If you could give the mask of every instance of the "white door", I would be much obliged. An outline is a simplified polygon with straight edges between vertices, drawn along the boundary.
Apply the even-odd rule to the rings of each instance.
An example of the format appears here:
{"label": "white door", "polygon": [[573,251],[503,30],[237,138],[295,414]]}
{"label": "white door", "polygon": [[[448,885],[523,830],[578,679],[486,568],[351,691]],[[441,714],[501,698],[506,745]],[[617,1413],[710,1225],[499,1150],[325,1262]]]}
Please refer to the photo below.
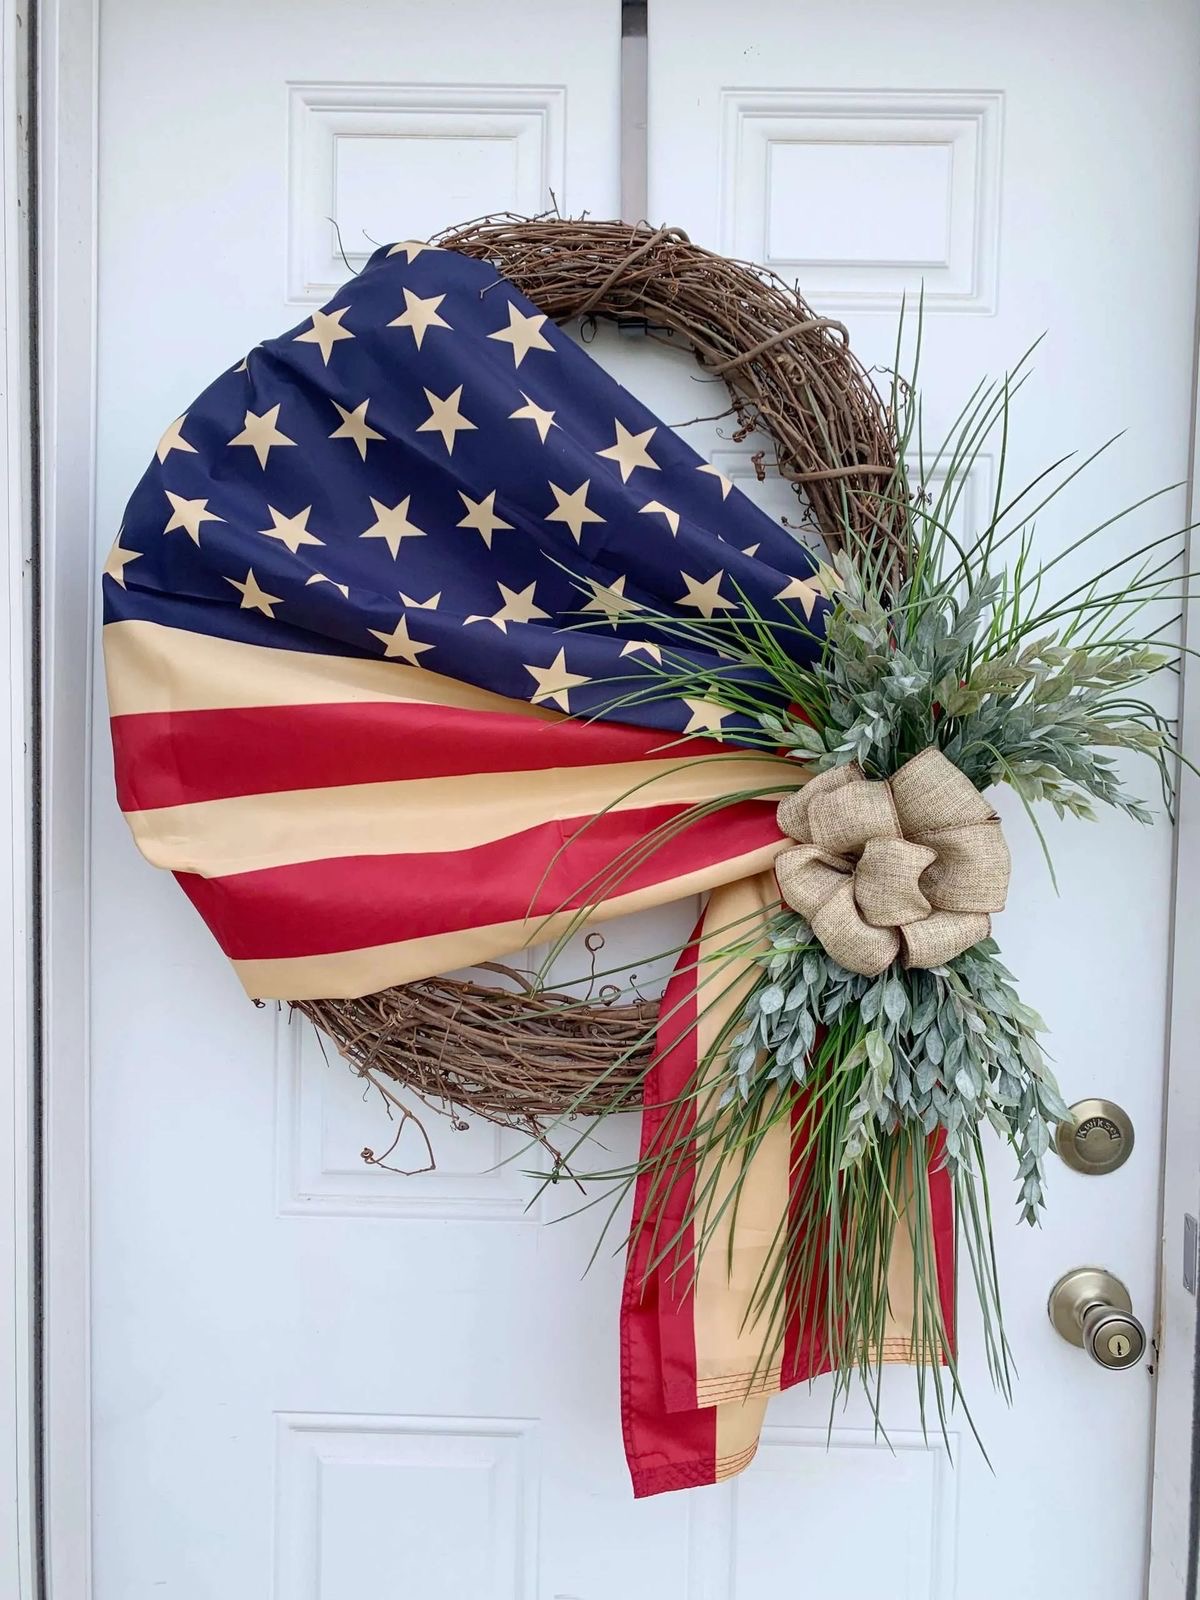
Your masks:
{"label": "white door", "polygon": [[[92,831],[92,1536],[96,1600],[358,1600],[757,1600],[837,1594],[840,1600],[1130,1600],[1142,1590],[1151,1397],[1149,1369],[1107,1375],[1057,1339],[1045,1319],[1046,1290],[1065,1267],[1100,1260],[1124,1277],[1144,1318],[1153,1314],[1170,835],[1117,821],[1051,830],[1062,896],[1056,899],[1022,820],[1009,808],[1016,893],[998,931],[1029,998],[1049,1019],[1067,1098],[1102,1092],[1124,1103],[1139,1129],[1135,1159],[1105,1181],[1055,1171],[1048,1227],[1036,1236],[999,1222],[1009,1329],[1023,1378],[1011,1413],[990,1396],[966,1293],[963,1360],[991,1469],[956,1421],[955,1458],[921,1438],[909,1372],[888,1373],[889,1450],[853,1404],[827,1440],[824,1386],[775,1401],[758,1461],[737,1484],[633,1504],[619,1447],[616,1328],[620,1264],[605,1255],[581,1282],[594,1226],[587,1218],[552,1228],[491,1129],[433,1127],[439,1170],[414,1179],[363,1166],[358,1152],[391,1140],[380,1105],[283,1015],[252,1009],[183,895],[138,859],[114,805],[104,706],[96,702]],[[857,0],[802,11],[778,0],[650,0],[650,213],[723,250],[771,262],[849,325],[869,361],[889,355],[901,292],[926,284],[926,403],[933,423],[1049,327],[1012,444],[1015,473],[1127,427],[1129,438],[1042,527],[1046,544],[1187,470],[1197,197],[1197,18],[1182,0],[1144,6],[888,4]],[[492,209],[617,212],[620,6],[612,0],[513,0],[512,4],[283,0],[195,5],[108,0],[100,7],[98,543],[103,550],[164,423],[261,336],[292,326],[382,239],[412,237]],[[605,339],[596,348],[670,422],[705,412],[690,364]],[[722,469],[751,478],[750,449],[694,428]],[[768,481],[762,502],[786,512],[791,501]]]}

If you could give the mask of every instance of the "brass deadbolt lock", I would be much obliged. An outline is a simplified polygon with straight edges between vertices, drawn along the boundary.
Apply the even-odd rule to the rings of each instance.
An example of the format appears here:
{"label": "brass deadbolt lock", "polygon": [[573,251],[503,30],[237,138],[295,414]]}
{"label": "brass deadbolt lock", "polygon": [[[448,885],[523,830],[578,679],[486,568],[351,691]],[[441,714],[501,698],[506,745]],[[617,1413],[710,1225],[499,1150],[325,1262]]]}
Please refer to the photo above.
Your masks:
{"label": "brass deadbolt lock", "polygon": [[1115,1171],[1127,1161],[1134,1145],[1134,1129],[1128,1114],[1115,1102],[1099,1098],[1088,1098],[1070,1106],[1070,1116],[1058,1125],[1055,1138],[1057,1152],[1068,1168],[1086,1175],[1103,1175]]}
{"label": "brass deadbolt lock", "polygon": [[1146,1338],[1144,1327],[1132,1311],[1132,1304],[1127,1289],[1117,1278],[1100,1268],[1077,1268],[1064,1275],[1054,1287],[1049,1298],[1048,1311],[1051,1322],[1062,1337],[1084,1350],[1094,1362],[1111,1370],[1121,1370],[1139,1364],[1145,1352]]}

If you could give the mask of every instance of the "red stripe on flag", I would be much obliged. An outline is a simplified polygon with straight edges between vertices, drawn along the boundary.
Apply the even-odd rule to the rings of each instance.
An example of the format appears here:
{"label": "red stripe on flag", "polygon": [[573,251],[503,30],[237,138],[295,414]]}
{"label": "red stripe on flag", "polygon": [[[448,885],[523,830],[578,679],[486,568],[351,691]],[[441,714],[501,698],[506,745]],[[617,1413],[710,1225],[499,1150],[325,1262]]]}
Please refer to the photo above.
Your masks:
{"label": "red stripe on flag", "polygon": [[[951,1351],[956,1350],[955,1263],[955,1225],[952,1182],[943,1161],[945,1136],[940,1130],[929,1139],[928,1181],[931,1222],[941,1310]],[[828,1273],[821,1267],[802,1304],[794,1306],[786,1328],[781,1386],[782,1390],[830,1371],[833,1365],[825,1320]],[[819,1100],[804,1092],[793,1099],[791,1121],[793,1149],[789,1182],[789,1225],[795,1238],[799,1223],[801,1204],[811,1178],[812,1157],[804,1154],[812,1133],[807,1125],[820,1109]],[[822,1235],[822,1258],[827,1246],[828,1220],[823,1218],[819,1224]]]}
{"label": "red stripe on flag", "polygon": [[[667,1381],[696,1393],[693,1263],[694,1241],[690,1227],[658,1267],[650,1267],[686,1214],[693,1181],[694,1161],[682,1154],[676,1158],[666,1192],[647,1169],[638,1174],[633,1207],[634,1227],[628,1250],[621,1313],[622,1423],[626,1457],[636,1498],[715,1482],[717,1451],[716,1408],[667,1409]],[[695,1120],[694,1101],[674,1110],[669,1104],[692,1083],[697,1069],[695,972],[703,917],[681,958],[661,1004],[656,1059],[645,1082],[641,1153],[644,1162],[661,1147],[691,1136]],[[660,1229],[653,1224],[661,1206],[665,1218]],[[672,1269],[677,1259],[685,1263],[672,1282]]]}
{"label": "red stripe on flag", "polygon": [[253,794],[377,782],[610,764],[648,759],[682,759],[719,753],[712,740],[680,739],[673,732],[609,722],[549,721],[519,715],[409,702],[350,702],[343,703],[133,714],[114,717],[111,723],[120,809],[126,812]]}
{"label": "red stripe on flag", "polygon": [[[607,870],[626,847],[637,847],[651,830],[685,813],[686,806],[664,806],[547,823],[500,840],[456,852],[421,852],[325,859],[207,879],[187,872],[175,875],[229,958],[236,960],[292,958],[362,948],[580,908],[603,894],[610,897],[648,887],[757,850],[779,838],[773,805],[744,801],[693,823],[619,878]],[[545,876],[531,903],[531,892]]]}
{"label": "red stripe on flag", "polygon": [[945,1133],[940,1129],[933,1137],[932,1153],[929,1168],[929,1184],[934,1247],[943,1319],[951,1351],[957,1355],[957,1335],[955,1294],[956,1272],[955,1252],[956,1244],[953,1185],[949,1171],[945,1164]]}
{"label": "red stripe on flag", "polygon": [[[831,1369],[830,1340],[824,1326],[827,1276],[822,1267],[802,1300],[794,1299],[785,1325],[781,1380],[782,1389],[825,1373]],[[805,1224],[804,1200],[813,1176],[813,1157],[810,1147],[813,1119],[820,1113],[820,1105],[809,1092],[794,1094],[791,1105],[788,1214],[789,1244],[799,1244],[799,1231]],[[828,1231],[827,1221],[818,1222],[822,1240],[821,1261],[825,1259]],[[822,1029],[813,1047],[814,1052],[820,1047],[824,1034]]]}

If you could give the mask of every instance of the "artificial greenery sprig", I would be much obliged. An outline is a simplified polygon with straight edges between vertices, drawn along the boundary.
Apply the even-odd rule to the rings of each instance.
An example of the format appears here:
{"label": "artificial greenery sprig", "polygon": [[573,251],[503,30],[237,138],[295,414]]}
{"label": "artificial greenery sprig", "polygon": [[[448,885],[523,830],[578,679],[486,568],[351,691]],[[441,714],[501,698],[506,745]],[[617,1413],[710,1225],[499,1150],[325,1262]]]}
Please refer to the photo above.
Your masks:
{"label": "artificial greenery sprig", "polygon": [[1043,1160],[1051,1143],[1053,1125],[1068,1113],[1038,1040],[1046,1025],[1016,994],[1011,973],[999,961],[995,941],[985,940],[943,967],[910,971],[894,965],[873,978],[850,972],[829,957],[801,918],[786,911],[771,923],[769,951],[760,959],[766,975],[746,1000],[741,1027],[728,1049],[732,1080],[725,1101],[749,1102],[753,1081],[761,1075],[784,1091],[810,1086],[813,1047],[819,1034],[837,1020],[853,1018],[856,1036],[839,1063],[839,1071],[858,1073],[858,1086],[840,1166],[849,1168],[904,1124],[915,1124],[926,1137],[941,1129],[945,1159],[953,1174],[971,1173],[973,1156],[970,1128],[985,1117],[1017,1150],[1022,1215],[1033,1224],[1044,1202]]}
{"label": "artificial greenery sprig", "polygon": [[1146,822],[1152,818],[1144,803],[1125,788],[1105,747],[1123,747],[1164,760],[1170,748],[1166,722],[1149,701],[1132,698],[1133,689],[1161,672],[1172,657],[1138,640],[1061,642],[1066,630],[996,649],[991,645],[1013,604],[998,573],[973,577],[958,599],[948,585],[926,588],[919,602],[910,603],[912,581],[903,583],[894,606],[866,581],[852,553],[841,552],[825,580],[835,603],[828,617],[825,648],[814,672],[824,690],[821,725],[773,711],[759,713],[760,726],[815,772],[852,760],[870,774],[886,777],[925,747],[936,745],[981,789],[1007,782],[1028,802],[1048,801],[1059,815],[1094,816],[1089,796]]}

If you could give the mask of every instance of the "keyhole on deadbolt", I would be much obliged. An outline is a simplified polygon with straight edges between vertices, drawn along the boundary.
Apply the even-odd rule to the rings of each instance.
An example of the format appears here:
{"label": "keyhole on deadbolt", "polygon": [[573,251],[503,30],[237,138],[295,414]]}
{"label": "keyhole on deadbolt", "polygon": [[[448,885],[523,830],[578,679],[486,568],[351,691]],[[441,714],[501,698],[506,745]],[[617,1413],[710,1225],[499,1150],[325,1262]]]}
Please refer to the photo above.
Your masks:
{"label": "keyhole on deadbolt", "polygon": [[1122,1359],[1127,1356],[1131,1348],[1131,1343],[1127,1335],[1116,1333],[1108,1339],[1108,1352],[1114,1359]]}

